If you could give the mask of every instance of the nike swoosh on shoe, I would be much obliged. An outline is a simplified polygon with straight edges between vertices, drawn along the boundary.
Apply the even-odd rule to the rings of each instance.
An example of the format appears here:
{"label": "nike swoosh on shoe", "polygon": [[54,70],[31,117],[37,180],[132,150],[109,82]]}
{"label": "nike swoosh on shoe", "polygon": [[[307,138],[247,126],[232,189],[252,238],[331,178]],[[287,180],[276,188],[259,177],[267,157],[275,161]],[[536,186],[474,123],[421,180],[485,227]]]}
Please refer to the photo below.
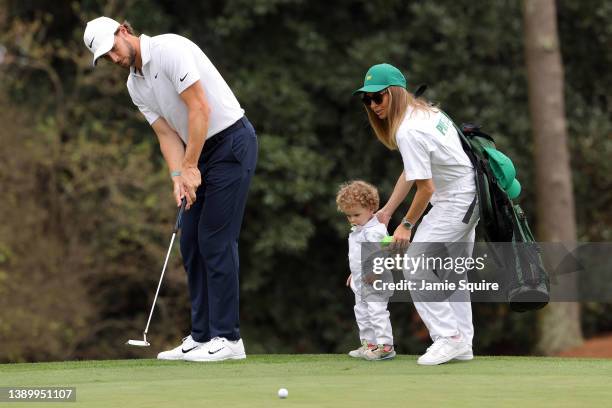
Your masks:
{"label": "nike swoosh on shoe", "polygon": [[197,348],[199,346],[195,346],[187,350],[183,349],[180,350],[184,353],[187,353]]}
{"label": "nike swoosh on shoe", "polygon": [[226,347],[222,347],[214,351],[210,351],[209,349],[208,354],[213,355],[211,354],[215,354],[220,351],[224,349]]}

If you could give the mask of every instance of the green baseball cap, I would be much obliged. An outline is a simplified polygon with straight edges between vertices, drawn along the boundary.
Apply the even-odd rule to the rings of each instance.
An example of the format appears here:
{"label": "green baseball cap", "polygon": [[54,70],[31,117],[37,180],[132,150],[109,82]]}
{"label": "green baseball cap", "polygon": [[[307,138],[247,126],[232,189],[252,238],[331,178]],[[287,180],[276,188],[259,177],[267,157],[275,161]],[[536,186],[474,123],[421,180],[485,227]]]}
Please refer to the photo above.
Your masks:
{"label": "green baseball cap", "polygon": [[516,170],[510,158],[498,150],[487,147],[484,149],[489,157],[489,165],[495,177],[500,185],[508,195],[511,200],[518,197],[521,191],[521,186],[516,177]]}
{"label": "green baseball cap", "polygon": [[368,92],[378,92],[390,86],[400,86],[406,89],[406,79],[399,69],[387,63],[383,63],[372,66],[366,73],[363,86],[354,92],[353,94]]}

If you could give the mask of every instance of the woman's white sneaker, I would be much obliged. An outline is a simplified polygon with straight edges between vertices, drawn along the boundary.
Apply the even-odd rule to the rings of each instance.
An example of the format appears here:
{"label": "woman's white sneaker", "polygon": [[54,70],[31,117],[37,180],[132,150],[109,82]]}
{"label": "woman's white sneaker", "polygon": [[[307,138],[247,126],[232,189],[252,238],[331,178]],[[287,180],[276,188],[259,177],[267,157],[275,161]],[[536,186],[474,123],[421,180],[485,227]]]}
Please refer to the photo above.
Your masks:
{"label": "woman's white sneaker", "polygon": [[470,351],[470,346],[462,340],[454,340],[451,338],[443,337],[437,339],[417,361],[418,365],[436,365],[445,363],[459,356],[464,355]]}
{"label": "woman's white sneaker", "polygon": [[211,361],[221,361],[231,359],[245,359],[246,355],[242,339],[236,341],[232,341],[222,337],[215,337],[204,347],[197,348],[186,354],[184,359],[187,361],[206,362]]}
{"label": "woman's white sneaker", "polygon": [[474,358],[473,351],[471,346],[470,345],[468,351],[462,354],[455,357],[455,360],[463,361],[467,361],[475,359]]}
{"label": "woman's white sneaker", "polygon": [[166,351],[160,352],[157,357],[157,359],[164,360],[183,360],[188,353],[193,351],[201,347],[207,343],[198,342],[194,341],[190,335],[182,339],[182,344],[173,349]]}

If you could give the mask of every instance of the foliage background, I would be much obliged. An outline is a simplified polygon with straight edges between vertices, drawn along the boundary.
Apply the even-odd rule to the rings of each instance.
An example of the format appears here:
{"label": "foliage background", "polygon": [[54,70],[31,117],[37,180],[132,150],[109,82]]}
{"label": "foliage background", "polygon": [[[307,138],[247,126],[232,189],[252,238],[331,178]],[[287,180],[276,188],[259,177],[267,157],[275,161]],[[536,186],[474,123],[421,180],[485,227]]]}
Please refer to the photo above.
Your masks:
{"label": "foliage background", "polygon": [[[475,2],[466,0],[416,1],[388,0],[237,0],[197,2],[160,0],[82,1],[0,0],[0,308],[0,361],[28,361],[139,356],[141,352],[122,347],[126,339],[138,336],[146,320],[175,215],[169,178],[152,131],[131,104],[125,85],[126,72],[103,62],[93,71],[90,52],[82,45],[85,22],[100,15],[129,20],[137,31],[151,35],[172,32],[189,37],[210,57],[235,92],[260,137],[260,158],[249,200],[241,240],[241,321],[249,352],[343,352],[356,343],[356,331],[352,311],[352,293],[343,286],[348,270],[346,259],[348,226],[334,206],[337,184],[352,178],[363,178],[377,185],[384,201],[402,168],[399,155],[388,151],[374,139],[359,101],[350,96],[371,64],[385,61],[402,68],[412,88],[427,82],[429,99],[438,102],[457,122],[475,121],[483,125],[515,162],[523,188],[521,203],[534,222],[533,156],[527,102],[521,9],[518,1]],[[566,79],[566,104],[580,241],[612,241],[611,113],[612,5],[605,1],[558,0],[558,22]],[[537,329],[534,314],[514,314],[504,305],[474,304],[477,353],[517,354],[533,352]],[[189,309],[185,276],[176,250],[162,289],[151,332],[155,350],[170,345],[189,331]],[[428,342],[426,331],[410,303],[390,306],[398,352],[419,353]],[[582,320],[586,336],[612,330],[611,306],[602,304],[584,304]]]}

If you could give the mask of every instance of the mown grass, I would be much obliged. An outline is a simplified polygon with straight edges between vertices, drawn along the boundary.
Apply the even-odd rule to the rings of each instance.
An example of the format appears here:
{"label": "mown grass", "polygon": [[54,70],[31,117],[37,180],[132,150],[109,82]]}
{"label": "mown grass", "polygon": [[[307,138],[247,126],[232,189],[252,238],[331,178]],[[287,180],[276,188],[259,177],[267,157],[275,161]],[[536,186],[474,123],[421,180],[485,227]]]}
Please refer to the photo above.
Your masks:
{"label": "mown grass", "polygon": [[[608,405],[612,399],[612,360],[523,357],[478,357],[470,362],[456,362],[434,367],[416,366],[416,356],[400,356],[393,361],[371,362],[351,359],[342,355],[250,355],[246,360],[215,363],[170,362],[151,360],[90,361],[0,365],[0,386],[66,386],[77,387],[77,403],[53,403],[52,407],[219,407],[397,407],[420,406],[443,407],[579,407]],[[276,391],[282,387],[289,389],[289,398],[280,401]],[[20,403],[14,407],[42,407],[41,403]]]}

